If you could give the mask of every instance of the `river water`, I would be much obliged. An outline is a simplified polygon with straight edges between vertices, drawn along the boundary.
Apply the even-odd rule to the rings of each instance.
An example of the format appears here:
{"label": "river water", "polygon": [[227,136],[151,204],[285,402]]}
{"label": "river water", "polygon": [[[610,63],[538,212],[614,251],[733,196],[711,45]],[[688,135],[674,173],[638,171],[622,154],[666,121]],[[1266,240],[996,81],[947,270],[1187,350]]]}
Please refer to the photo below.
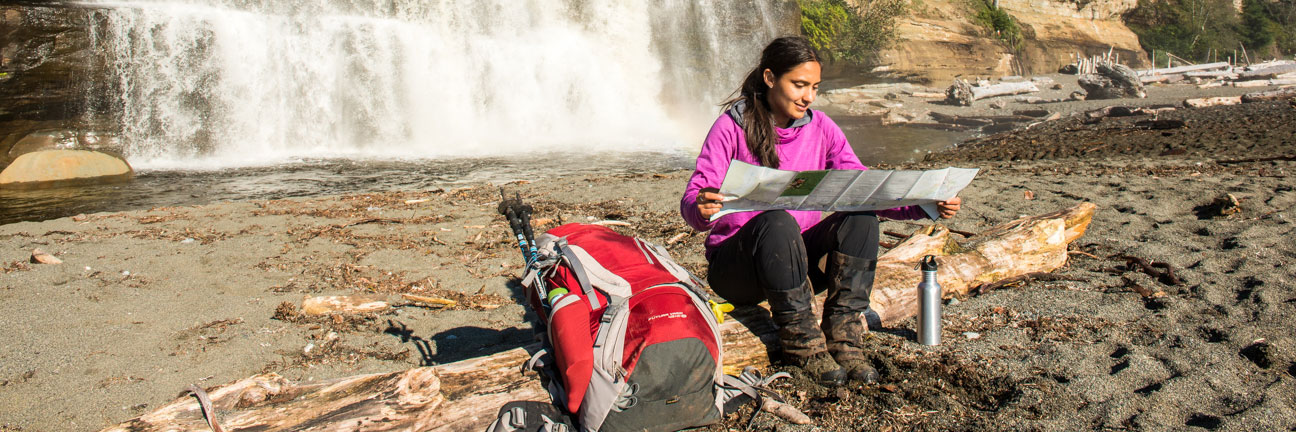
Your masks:
{"label": "river water", "polygon": [[[651,2],[615,2],[580,0],[89,0],[98,15],[91,23],[118,93],[108,108],[121,126],[114,134],[138,177],[124,184],[0,192],[0,223],[53,218],[85,213],[239,200],[254,200],[392,190],[412,190],[596,172],[655,172],[691,168],[692,156],[723,101],[771,37],[796,31],[797,11],[781,0],[662,0]],[[859,120],[837,119],[865,163],[898,163],[956,142],[959,135],[936,131],[881,128]]]}
{"label": "river water", "polygon": [[[594,154],[539,154],[529,157],[493,157],[420,160],[308,159],[259,166],[206,170],[151,169],[139,171],[132,181],[116,184],[60,187],[35,190],[0,190],[0,224],[51,219],[85,213],[134,210],[168,206],[196,205],[224,201],[262,200],[387,191],[410,191],[444,189],[486,183],[499,184],[516,180],[537,181],[567,175],[609,173],[651,173],[691,169],[694,160],[689,152],[606,152]],[[928,152],[947,148],[967,136],[963,133],[896,127],[884,127],[847,118],[836,118],[865,165],[902,163],[919,159]]]}

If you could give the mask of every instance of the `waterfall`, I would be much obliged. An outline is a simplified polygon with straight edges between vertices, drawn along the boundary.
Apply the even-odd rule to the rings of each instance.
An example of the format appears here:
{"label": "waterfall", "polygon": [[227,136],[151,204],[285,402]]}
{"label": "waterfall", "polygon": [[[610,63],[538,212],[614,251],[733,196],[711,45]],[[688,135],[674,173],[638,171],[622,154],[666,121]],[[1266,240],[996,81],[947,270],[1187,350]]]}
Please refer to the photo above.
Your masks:
{"label": "waterfall", "polygon": [[695,148],[718,111],[717,105],[734,89],[767,40],[788,29],[778,23],[778,0],[658,0],[654,2],[611,0],[142,0],[126,2],[94,1],[107,16],[94,25],[119,90],[123,151],[134,165],[149,168],[213,168],[282,162],[306,158],[435,158],[522,155],[532,152],[659,151]]}

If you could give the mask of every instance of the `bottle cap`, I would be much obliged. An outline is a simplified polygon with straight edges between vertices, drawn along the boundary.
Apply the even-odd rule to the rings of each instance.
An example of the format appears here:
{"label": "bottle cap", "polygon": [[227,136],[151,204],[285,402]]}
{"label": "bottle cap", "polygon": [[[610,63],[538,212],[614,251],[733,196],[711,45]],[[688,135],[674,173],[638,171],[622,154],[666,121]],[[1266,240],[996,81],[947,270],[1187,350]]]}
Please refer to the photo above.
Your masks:
{"label": "bottle cap", "polygon": [[560,287],[552,289],[548,292],[546,298],[546,302],[551,306],[556,297],[560,296],[569,292],[567,289]]}
{"label": "bottle cap", "polygon": [[920,266],[923,271],[937,271],[938,266],[934,255],[926,255],[920,262]]}

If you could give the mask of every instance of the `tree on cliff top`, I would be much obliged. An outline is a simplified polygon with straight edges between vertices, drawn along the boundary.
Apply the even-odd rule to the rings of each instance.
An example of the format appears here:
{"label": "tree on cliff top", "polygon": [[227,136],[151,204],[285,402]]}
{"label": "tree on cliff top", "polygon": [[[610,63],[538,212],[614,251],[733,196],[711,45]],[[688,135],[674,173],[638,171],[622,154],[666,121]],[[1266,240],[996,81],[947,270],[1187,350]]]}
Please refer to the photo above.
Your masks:
{"label": "tree on cliff top", "polygon": [[994,32],[995,37],[1005,42],[1014,50],[1019,50],[1026,39],[1015,18],[1005,10],[998,8],[996,0],[973,0],[971,4],[975,13],[974,20]]}
{"label": "tree on cliff top", "polygon": [[906,10],[906,0],[875,0],[858,2],[854,5],[844,0],[798,0],[801,14],[801,32],[821,54],[831,61],[843,61],[853,63],[866,63],[872,61],[875,54],[894,40],[895,18]]}
{"label": "tree on cliff top", "polygon": [[1268,55],[1280,55],[1296,53],[1296,0],[1280,0],[1276,1],[1262,0],[1244,0],[1240,22],[1239,32],[1248,49],[1258,52],[1268,51]]}
{"label": "tree on cliff top", "polygon": [[1270,55],[1281,55],[1296,52],[1296,0],[1244,0],[1242,14],[1235,10],[1233,0],[1140,0],[1138,6],[1124,17],[1127,25],[1138,35],[1144,50],[1170,52],[1187,59],[1205,60],[1212,51],[1217,52],[1216,57],[1221,58],[1242,46],[1253,53],[1268,49]]}

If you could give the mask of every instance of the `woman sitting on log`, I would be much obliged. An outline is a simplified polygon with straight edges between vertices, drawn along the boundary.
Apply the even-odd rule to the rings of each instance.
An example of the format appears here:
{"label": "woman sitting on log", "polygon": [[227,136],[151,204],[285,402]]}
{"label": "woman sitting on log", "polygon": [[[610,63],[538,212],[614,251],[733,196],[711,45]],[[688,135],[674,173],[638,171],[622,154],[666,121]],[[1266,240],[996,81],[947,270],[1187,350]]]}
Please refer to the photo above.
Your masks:
{"label": "woman sitting on log", "polygon": [[[854,153],[841,129],[826,115],[808,108],[815,98],[821,78],[819,56],[804,37],[784,37],[773,40],[763,51],[760,63],[748,75],[708,132],[680,205],[684,220],[697,230],[710,232],[705,242],[710,284],[717,294],[734,304],[753,305],[767,299],[774,321],[778,326],[785,361],[802,368],[822,385],[843,386],[848,378],[865,382],[876,382],[877,374],[862,349],[862,337],[866,330],[862,317],[868,309],[878,251],[879,233],[877,214],[894,219],[918,219],[926,215],[919,207],[907,207],[874,212],[836,212],[824,219],[820,211],[773,211],[732,213],[713,221],[708,220],[721,209],[719,190],[732,160],[785,170],[866,169]],[[816,291],[828,290],[821,324],[812,310],[813,294],[811,280]],[[950,218],[959,210],[960,198],[937,204],[942,217]],[[812,265],[827,255],[826,272]]]}

